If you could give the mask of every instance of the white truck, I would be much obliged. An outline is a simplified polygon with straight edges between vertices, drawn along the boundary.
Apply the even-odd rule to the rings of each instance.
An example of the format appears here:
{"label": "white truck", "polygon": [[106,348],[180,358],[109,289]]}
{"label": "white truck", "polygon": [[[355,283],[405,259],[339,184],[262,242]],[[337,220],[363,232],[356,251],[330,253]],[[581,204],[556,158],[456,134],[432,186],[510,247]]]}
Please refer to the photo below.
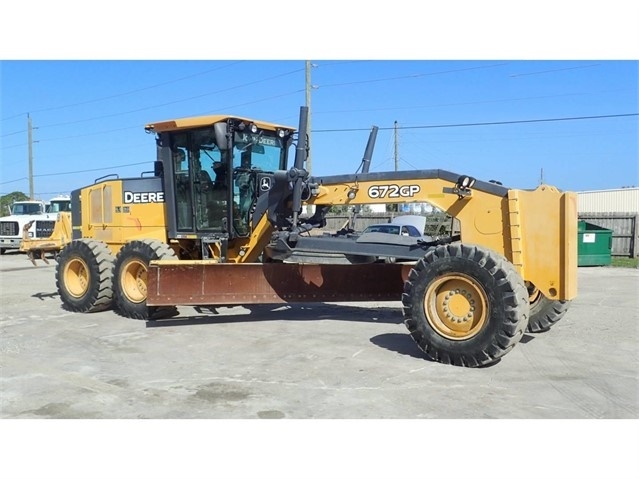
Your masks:
{"label": "white truck", "polygon": [[0,255],[4,255],[7,250],[20,248],[23,233],[23,229],[26,224],[33,221],[28,233],[29,238],[48,238],[52,233],[58,213],[62,211],[70,211],[70,198],[67,196],[59,196],[47,201],[35,200],[15,201],[11,207],[11,211],[9,216],[0,217]]}

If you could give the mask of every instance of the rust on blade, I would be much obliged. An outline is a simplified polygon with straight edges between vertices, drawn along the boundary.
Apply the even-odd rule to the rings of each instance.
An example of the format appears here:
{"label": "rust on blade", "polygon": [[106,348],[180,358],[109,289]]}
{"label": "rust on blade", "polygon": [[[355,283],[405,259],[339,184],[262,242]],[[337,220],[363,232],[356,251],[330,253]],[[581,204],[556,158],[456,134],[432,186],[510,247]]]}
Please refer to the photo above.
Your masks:
{"label": "rust on blade", "polygon": [[259,304],[295,302],[356,301],[400,301],[404,284],[412,265],[378,263],[353,265],[325,264],[252,263],[248,264],[210,263],[191,261],[153,261],[149,266],[147,278],[147,302],[148,306]]}

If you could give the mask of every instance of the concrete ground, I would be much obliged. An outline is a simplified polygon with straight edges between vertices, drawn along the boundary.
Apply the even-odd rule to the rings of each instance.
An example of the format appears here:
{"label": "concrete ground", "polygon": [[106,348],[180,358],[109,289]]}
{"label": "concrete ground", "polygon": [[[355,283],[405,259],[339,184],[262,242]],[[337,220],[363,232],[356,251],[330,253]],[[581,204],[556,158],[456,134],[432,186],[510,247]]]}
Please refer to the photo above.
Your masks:
{"label": "concrete ground", "polygon": [[179,316],[151,323],[124,318],[110,311],[90,314],[69,313],[63,309],[55,287],[55,263],[33,267],[23,254],[9,252],[0,258],[1,395],[0,418],[266,418],[492,418],[637,419],[639,414],[638,317],[639,270],[602,267],[579,268],[579,295],[564,318],[545,334],[526,334],[521,342],[496,365],[476,370],[443,365],[425,359],[403,326],[400,302],[236,307],[210,311],[181,306]]}
{"label": "concrete ground", "polygon": [[[528,335],[497,364],[478,370],[442,365],[425,359],[403,326],[399,302],[239,307],[209,311],[183,307],[177,317],[155,322],[129,320],[113,313],[75,314],[63,310],[55,286],[55,263],[33,267],[24,255],[10,252],[0,257],[0,440],[2,477],[64,479],[129,477],[157,479],[227,477],[276,479],[343,477],[375,479],[412,476],[424,470],[434,477],[470,477],[481,479],[560,477],[568,479],[635,478],[639,400],[638,323],[639,269],[579,268],[579,295],[564,318],[545,334]],[[202,419],[194,421],[51,421],[46,419]],[[485,418],[518,419],[591,419],[586,421],[476,421]],[[413,419],[409,421],[347,421],[348,419]],[[313,421],[261,421],[287,418]],[[222,421],[218,419],[246,419],[250,421]]]}
{"label": "concrete ground", "polygon": [[2,392],[0,414],[2,418],[486,418],[637,418],[639,413],[638,388],[638,302],[639,270],[602,267],[579,268],[579,295],[564,318],[545,334],[528,334],[502,361],[492,367],[471,369],[442,365],[425,359],[403,326],[400,302],[236,307],[207,311],[182,306],[178,317],[152,322],[122,318],[111,311],[89,314],[69,313],[62,308],[55,284],[55,263],[33,267],[23,254],[8,252],[0,258],[1,303],[0,324],[0,356]]}

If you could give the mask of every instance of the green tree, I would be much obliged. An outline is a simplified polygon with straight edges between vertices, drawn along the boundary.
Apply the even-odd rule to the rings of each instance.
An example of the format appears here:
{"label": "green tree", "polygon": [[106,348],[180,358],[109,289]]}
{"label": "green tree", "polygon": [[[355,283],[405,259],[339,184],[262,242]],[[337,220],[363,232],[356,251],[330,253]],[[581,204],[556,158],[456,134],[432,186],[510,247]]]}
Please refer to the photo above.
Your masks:
{"label": "green tree", "polygon": [[386,204],[386,212],[399,212],[399,204],[395,203],[391,203],[393,204]]}
{"label": "green tree", "polygon": [[29,196],[22,192],[18,191],[13,192],[0,197],[0,216],[4,216],[9,215],[10,209],[9,207],[16,201],[22,201],[29,200]]}
{"label": "green tree", "polygon": [[344,215],[348,214],[349,209],[349,205],[332,205],[329,211],[331,214],[340,215]]}

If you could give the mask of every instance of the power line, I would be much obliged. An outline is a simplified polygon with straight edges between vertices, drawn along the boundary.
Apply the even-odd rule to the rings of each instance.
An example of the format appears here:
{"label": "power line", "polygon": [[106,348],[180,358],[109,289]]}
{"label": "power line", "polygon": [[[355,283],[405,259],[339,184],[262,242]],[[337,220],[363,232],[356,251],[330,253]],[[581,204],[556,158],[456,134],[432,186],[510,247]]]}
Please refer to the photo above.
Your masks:
{"label": "power line", "polygon": [[12,180],[3,182],[0,182],[0,184],[8,184],[17,182],[27,180],[29,179],[27,177],[23,177],[21,178]]}
{"label": "power line", "polygon": [[40,129],[50,127],[54,127],[74,124],[119,116],[158,108],[184,102],[234,90],[259,83],[275,79],[293,74],[303,70],[302,68],[251,82],[233,86],[226,88],[194,96],[159,104],[149,106],[127,111],[83,119],[39,126]]}
{"label": "power line", "polygon": [[438,103],[427,105],[416,105],[395,107],[373,108],[366,108],[343,110],[337,110],[315,111],[314,115],[323,114],[339,114],[365,112],[392,111],[403,110],[412,110],[432,108],[453,107],[459,106],[478,105],[497,103],[505,103],[518,101],[539,100],[543,100],[555,98],[594,95],[610,93],[616,93],[620,91],[626,91],[630,90],[634,91],[634,89],[617,89],[613,90],[608,90],[593,92],[563,93],[552,95],[533,96],[525,97],[515,97],[500,99],[482,100],[462,102],[446,103]]}
{"label": "power line", "polygon": [[453,73],[461,72],[480,69],[492,68],[507,65],[508,62],[503,63],[458,69],[441,71],[437,72],[419,73],[402,76],[357,81],[319,85],[319,88],[352,85],[396,80],[405,79],[409,79]]}
{"label": "power line", "polygon": [[[53,141],[64,140],[107,133],[132,129],[137,129],[141,128],[139,124],[134,126],[130,126],[114,129],[69,136],[49,138],[38,140],[39,143]],[[257,103],[287,96],[289,96],[304,91],[300,89],[280,94],[267,97],[239,104],[223,107],[216,109],[219,111]],[[3,150],[14,148],[26,145],[26,143],[19,144],[8,146],[4,146],[0,149]],[[205,112],[193,115],[196,116],[210,114],[210,111]]]}
{"label": "power line", "polygon": [[[192,100],[221,93],[290,75],[305,70],[301,68],[284,73],[251,82],[203,94],[172,101],[117,113],[64,122],[40,125],[39,128],[55,127],[75,124],[123,115],[152,109]],[[422,77],[453,73],[480,69],[491,68],[509,64],[507,62],[497,64],[434,72],[410,74],[410,75],[358,81],[320,85],[320,88],[379,82]],[[36,110],[33,110],[29,113],[49,111],[88,104],[128,95],[142,91],[177,82],[234,65],[239,61],[235,63],[221,67],[174,80],[127,92],[78,103]],[[27,131],[21,130],[2,135],[0,137],[7,137]],[[2,119],[2,121],[22,115],[27,113],[23,113]],[[333,62],[322,65],[334,65],[342,62]]]}
{"label": "power line", "polygon": [[242,60],[197,73],[145,87],[117,94],[76,103],[63,105],[52,107],[33,110],[13,115],[9,117],[2,118],[0,121],[3,121],[15,118],[23,115],[57,110],[94,103],[132,94],[179,82],[226,68],[227,68],[243,61]]}
{"label": "power line", "polygon": [[51,173],[34,175],[34,177],[43,177],[58,176],[72,174],[89,172],[98,171],[110,170],[114,169],[119,168],[134,166],[145,164],[149,164],[149,161],[145,161],[143,162],[139,162],[121,165],[103,167],[99,168],[89,169],[76,171],[72,171],[56,173]]}
{"label": "power line", "polygon": [[[639,113],[629,113],[627,114],[602,115],[592,116],[574,117],[539,119],[523,120],[515,120],[499,122],[466,123],[456,124],[431,125],[411,126],[380,127],[379,130],[398,130],[421,129],[446,128],[463,127],[486,126],[548,122],[585,120],[614,118],[639,116]],[[146,164],[148,162],[134,163],[102,168],[69,172],[34,175],[36,177],[53,176],[102,170]],[[313,130],[313,133],[341,132],[368,131],[370,128],[353,128],[350,129]],[[4,182],[0,182],[0,185],[23,180],[24,178]]]}
{"label": "power line", "polygon": [[[143,162],[139,162],[120,165],[111,166],[107,166],[99,168],[90,169],[82,170],[77,170],[64,172],[39,174],[33,175],[35,177],[42,177],[59,176],[73,174],[90,172],[99,171],[110,170],[127,167],[140,165],[145,164],[149,164],[149,161],[145,161]],[[22,181],[29,178],[24,177],[18,179],[2,182],[0,184],[1,185]]]}
{"label": "power line", "polygon": [[[423,129],[446,128],[463,127],[486,126],[531,123],[548,122],[569,121],[613,118],[638,116],[639,113],[629,113],[627,114],[620,114],[576,117],[554,118],[542,119],[520,120],[515,120],[496,122],[467,123],[435,125],[403,126],[398,129]],[[314,133],[339,132],[367,131],[371,128],[352,128],[350,129],[334,129],[314,130]],[[391,130],[395,127],[380,127],[379,130]]]}
{"label": "power line", "polygon": [[526,73],[514,74],[510,75],[511,78],[525,76],[542,74],[551,73],[569,70],[588,68],[599,66],[601,64],[597,63],[596,64],[592,64],[573,67],[568,67],[564,68],[556,69],[541,71]]}
{"label": "power line", "polygon": [[[458,124],[427,125],[415,126],[398,126],[397,130],[422,129],[447,128],[463,127],[486,126],[547,122],[568,121],[599,119],[615,118],[639,116],[639,113],[630,113],[626,114],[602,115],[593,116],[573,117],[556,118],[523,120],[516,120],[497,122],[464,123]],[[37,177],[62,175],[95,171],[117,168],[140,165],[149,162],[141,162],[94,169],[60,173],[56,173],[33,175]],[[371,128],[353,128],[349,129],[333,129],[313,130],[313,133],[344,132],[363,131],[369,131]],[[0,185],[21,181],[26,178],[18,179],[4,182],[0,182]],[[379,130],[394,130],[395,126],[390,127],[380,127]]]}
{"label": "power line", "polygon": [[[304,69],[298,69],[292,71],[252,82],[205,94],[157,105],[124,112],[81,120],[76,120],[69,122],[40,126],[38,129],[49,127],[65,125],[111,117],[157,108],[198,98],[224,92],[243,87],[270,80],[302,71]],[[41,142],[63,140],[112,132],[135,128],[139,128],[139,125],[121,128],[78,135],[51,138],[39,140]],[[304,90],[296,90],[286,93],[272,96],[236,105],[224,107],[219,110],[226,109],[253,104],[297,93]],[[0,149],[4,150],[23,146],[27,143],[21,143],[16,145],[4,146]],[[26,130],[9,134],[4,136],[25,132]]]}

